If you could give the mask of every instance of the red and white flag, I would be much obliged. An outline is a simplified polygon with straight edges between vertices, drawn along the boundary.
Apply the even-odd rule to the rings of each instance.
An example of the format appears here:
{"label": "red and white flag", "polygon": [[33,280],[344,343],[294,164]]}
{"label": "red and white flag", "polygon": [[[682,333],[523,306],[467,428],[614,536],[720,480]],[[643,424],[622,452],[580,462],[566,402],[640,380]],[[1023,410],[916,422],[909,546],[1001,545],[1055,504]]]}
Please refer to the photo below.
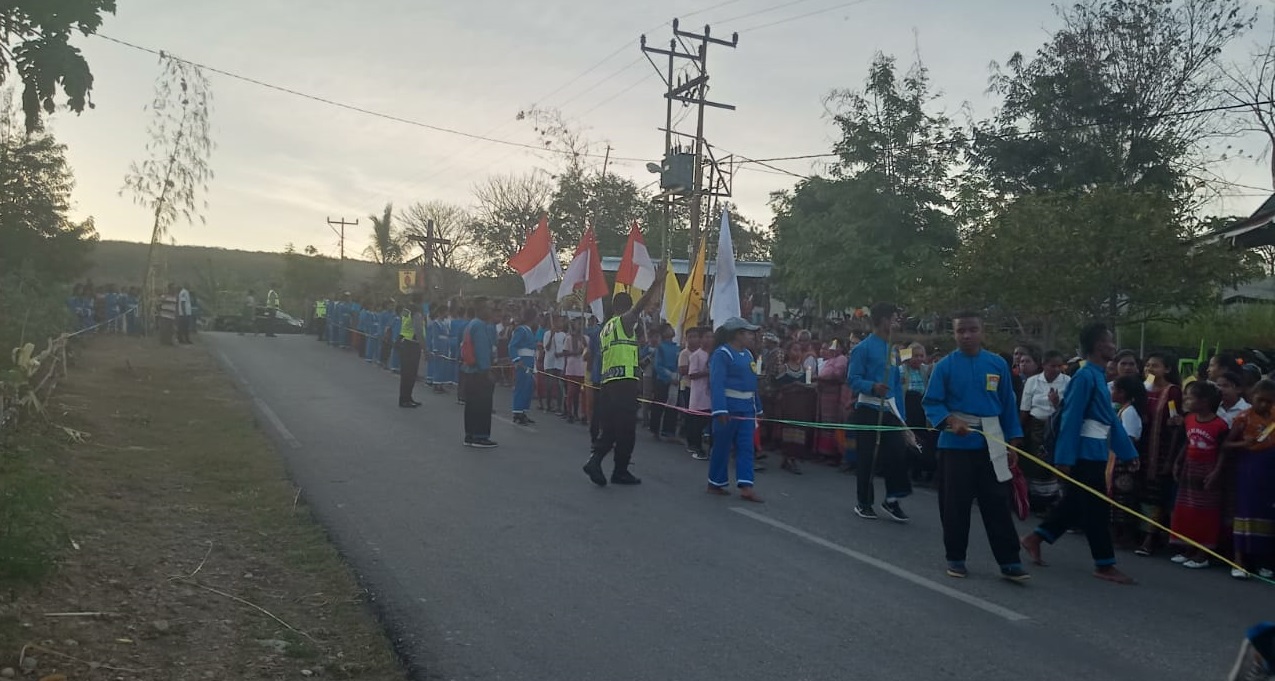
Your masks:
{"label": "red and white flag", "polygon": [[651,259],[642,234],[636,220],[632,225],[624,253],[615,278],[617,288],[621,286],[629,287],[643,291],[650,289],[655,280],[655,266]]}
{"label": "red and white flag", "polygon": [[520,274],[524,281],[526,294],[531,294],[562,278],[561,264],[558,260],[548,226],[547,216],[542,216],[538,226],[529,236],[527,242],[520,251],[508,261],[508,265]]}
{"label": "red and white flag", "polygon": [[589,226],[584,233],[571,262],[562,278],[557,299],[561,301],[568,297],[577,289],[584,288],[584,300],[598,319],[603,319],[603,308],[602,299],[606,296],[608,289],[601,265],[601,261],[593,229]]}

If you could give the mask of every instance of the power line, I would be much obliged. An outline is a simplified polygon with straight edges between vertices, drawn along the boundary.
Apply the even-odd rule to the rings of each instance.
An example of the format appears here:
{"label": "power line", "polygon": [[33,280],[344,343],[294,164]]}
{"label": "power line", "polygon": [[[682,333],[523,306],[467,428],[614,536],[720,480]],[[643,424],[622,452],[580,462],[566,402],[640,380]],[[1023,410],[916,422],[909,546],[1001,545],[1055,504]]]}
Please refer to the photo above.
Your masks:
{"label": "power line", "polygon": [[[99,33],[95,35],[103,39],[129,48],[182,62],[209,72],[276,91],[343,109],[388,120],[434,131],[507,146],[524,148],[540,152],[567,154],[572,152],[545,148],[537,145],[506,140],[480,135],[373,110],[267,82],[254,78],[178,57],[170,53],[142,46]],[[622,160],[644,162],[648,159],[621,157],[611,157],[615,160]],[[602,154],[585,153],[582,155],[602,157]]]}
{"label": "power line", "polygon": [[864,4],[873,0],[855,0],[847,2],[798,15],[739,30],[740,33],[757,31],[791,22],[843,8]]}
{"label": "power line", "polygon": [[721,24],[727,24],[744,19],[771,12],[791,6],[811,1],[809,0],[790,0],[790,1],[764,8],[717,22]]}

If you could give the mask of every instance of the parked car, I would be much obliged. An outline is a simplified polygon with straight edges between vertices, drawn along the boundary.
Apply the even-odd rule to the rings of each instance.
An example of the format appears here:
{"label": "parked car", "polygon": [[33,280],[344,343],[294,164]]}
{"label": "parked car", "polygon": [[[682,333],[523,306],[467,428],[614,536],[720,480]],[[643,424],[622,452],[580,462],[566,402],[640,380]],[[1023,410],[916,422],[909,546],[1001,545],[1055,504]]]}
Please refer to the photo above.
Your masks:
{"label": "parked car", "polygon": [[[218,315],[213,321],[213,331],[241,332],[248,333],[264,329],[264,324],[268,322],[266,306],[258,306],[255,310],[255,324],[251,324],[241,315]],[[277,334],[301,334],[306,332],[306,323],[288,314],[280,309],[276,313],[273,323],[273,332]]]}

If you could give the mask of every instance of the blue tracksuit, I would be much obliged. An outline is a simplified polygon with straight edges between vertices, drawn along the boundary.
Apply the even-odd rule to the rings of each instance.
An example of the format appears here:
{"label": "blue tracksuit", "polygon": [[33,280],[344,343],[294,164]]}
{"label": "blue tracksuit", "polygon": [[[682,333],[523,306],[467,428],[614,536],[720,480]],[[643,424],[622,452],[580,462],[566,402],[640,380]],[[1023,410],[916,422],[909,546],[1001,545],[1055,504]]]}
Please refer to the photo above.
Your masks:
{"label": "blue tracksuit", "polygon": [[458,382],[460,363],[460,350],[463,334],[470,321],[462,318],[451,319],[451,326],[449,334],[449,346],[447,356],[451,359],[445,362],[445,374],[449,382],[454,384]]}
{"label": "blue tracksuit", "polygon": [[375,362],[379,356],[381,339],[380,315],[371,311],[366,311],[367,319],[366,323],[368,335],[365,359],[369,362]]}
{"label": "blue tracksuit", "polygon": [[522,324],[515,328],[509,343],[509,355],[515,366],[515,383],[512,401],[512,413],[517,414],[525,414],[530,407],[534,392],[535,376],[536,341],[534,333],[528,325]]}
{"label": "blue tracksuit", "polygon": [[[889,370],[893,363],[893,353],[886,340],[875,334],[870,335],[852,349],[847,374],[847,382],[856,394],[874,396],[873,387],[878,383],[885,383],[889,389],[884,399],[903,400],[903,391],[899,372]],[[869,403],[858,405],[876,409],[883,408]],[[901,403],[896,402],[897,406],[902,407]]]}
{"label": "blue tracksuit", "polygon": [[[1113,451],[1121,462],[1134,460],[1139,456],[1112,405],[1103,369],[1091,363],[1086,363],[1073,377],[1067,388],[1066,396],[1062,403],[1061,422],[1053,454],[1055,465],[1074,465],[1078,461],[1108,461],[1108,450]],[[1109,437],[1105,440],[1084,436],[1081,432],[1086,420],[1093,421],[1110,427]]]}
{"label": "blue tracksuit", "polygon": [[388,335],[393,323],[397,317],[391,309],[385,309],[379,315],[379,320],[378,324],[379,334],[378,353],[376,363],[388,369],[386,361],[382,360],[385,347],[392,347],[394,341],[394,337]]}
{"label": "blue tracksuit", "polygon": [[427,371],[427,375],[430,383],[437,386],[445,385],[452,382],[450,375],[451,368],[454,364],[449,360],[451,349],[451,322],[446,318],[439,318],[431,321],[427,333],[428,346],[430,355]]}
{"label": "blue tracksuit", "polygon": [[[729,463],[732,446],[735,450],[736,468],[736,485],[741,488],[753,486],[754,480],[754,434],[756,426],[755,417],[761,413],[760,398],[757,392],[757,377],[751,352],[747,349],[737,352],[727,344],[715,349],[710,359],[709,371],[710,393],[713,418],[713,438],[708,481],[711,486],[724,487],[729,486]],[[716,416],[729,415],[731,419],[725,424],[718,423]]]}

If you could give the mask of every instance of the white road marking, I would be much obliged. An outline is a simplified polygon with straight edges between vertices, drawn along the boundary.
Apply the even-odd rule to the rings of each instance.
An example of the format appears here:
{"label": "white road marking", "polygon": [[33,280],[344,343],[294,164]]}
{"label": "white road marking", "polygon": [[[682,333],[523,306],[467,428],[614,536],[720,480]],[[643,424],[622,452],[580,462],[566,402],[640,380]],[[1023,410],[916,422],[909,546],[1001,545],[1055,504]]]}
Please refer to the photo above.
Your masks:
{"label": "white road marking", "polygon": [[962,602],[1012,622],[1019,622],[1031,619],[1025,615],[978,597],[960,591],[916,574],[877,558],[834,543],[795,527],[750,510],[732,506],[731,511],[781,530],[880,570],[921,587]]}
{"label": "white road marking", "polygon": [[225,353],[219,350],[217,354],[228,371],[236,381],[245,389],[252,400],[254,405],[265,417],[289,446],[298,450],[302,445],[265,401],[258,397],[252,387]]}

